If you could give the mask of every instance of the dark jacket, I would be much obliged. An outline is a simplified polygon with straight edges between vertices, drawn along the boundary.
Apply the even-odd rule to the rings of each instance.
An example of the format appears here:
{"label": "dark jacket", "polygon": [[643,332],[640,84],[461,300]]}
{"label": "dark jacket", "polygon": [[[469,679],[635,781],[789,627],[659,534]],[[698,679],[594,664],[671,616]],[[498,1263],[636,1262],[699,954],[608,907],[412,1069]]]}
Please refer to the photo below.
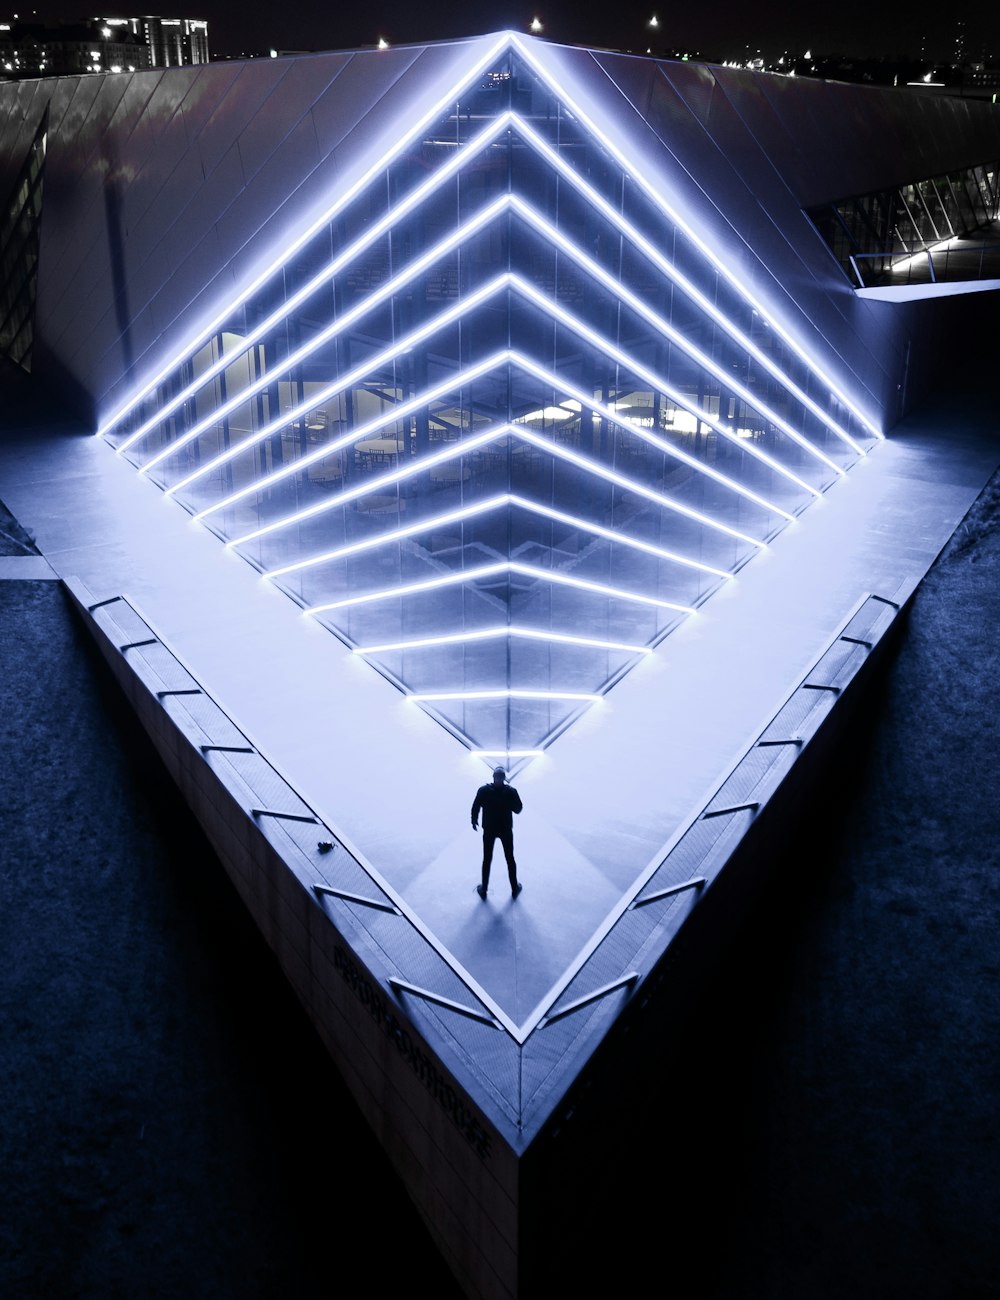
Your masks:
{"label": "dark jacket", "polygon": [[478,819],[478,815],[482,811],[482,828],[485,833],[496,834],[510,833],[512,829],[512,815],[522,811],[522,802],[515,788],[507,784],[497,785],[492,782],[479,788],[472,806],[471,817],[474,822]]}

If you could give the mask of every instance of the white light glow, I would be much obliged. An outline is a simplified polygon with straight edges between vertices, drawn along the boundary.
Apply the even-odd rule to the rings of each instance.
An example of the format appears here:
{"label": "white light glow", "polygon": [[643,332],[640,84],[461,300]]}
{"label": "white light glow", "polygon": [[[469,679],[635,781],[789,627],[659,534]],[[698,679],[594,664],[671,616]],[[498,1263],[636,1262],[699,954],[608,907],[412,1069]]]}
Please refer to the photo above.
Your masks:
{"label": "white light glow", "polygon": [[[555,317],[658,390],[727,439],[735,442],[737,436],[687,398],[562,308],[518,276],[507,273],[474,292],[374,358],[368,359],[347,375],[225,451],[165,490],[170,496],[300,418],[321,403],[359,383],[374,370],[412,348],[492,294],[508,286],[519,290],[542,310]],[[610,408],[574,393],[574,403],[630,429],[654,447],[762,507],[791,521],[794,515],[638,425],[618,415]],[[323,446],[201,510],[195,517],[201,518],[252,493],[257,493],[372,432],[371,424]],[[252,393],[275,381],[270,373],[163,450],[139,470],[144,474],[182,447],[231,408],[243,404]],[[817,498],[820,493],[752,444],[745,444],[747,451],[807,493]],[[364,303],[310,343],[310,349],[351,323],[355,315],[363,314]],[[493,205],[474,220],[475,228],[496,216],[497,205]],[[402,418],[405,409],[397,408],[382,423]],[[458,231],[444,242],[450,248],[462,238]],[[536,374],[543,373],[524,357],[521,362]],[[556,389],[566,384],[554,376],[546,375]],[[396,278],[401,281],[410,279],[410,267]],[[428,257],[429,261],[443,254],[435,250]],[[426,396],[409,404],[410,408],[426,400]],[[396,291],[386,286],[385,294]]]}
{"label": "white light glow", "polygon": [[[330,456],[405,418],[455,389],[456,382],[453,376],[434,388],[423,392],[409,401],[392,408],[375,419],[353,429],[347,434],[259,479],[255,479],[245,487],[202,509],[194,517],[197,521],[250,495],[254,495]],[[358,492],[365,493],[372,491],[374,487],[396,482],[455,457],[458,447],[482,446],[483,442],[501,436],[501,432],[487,433],[452,444],[440,453],[431,454],[410,466],[369,480]],[[506,352],[483,361],[461,373],[461,383],[471,382],[506,360]],[[329,507],[329,500],[314,507],[318,512]],[[336,497],[336,504],[341,504],[341,497]]]}
{"label": "white light glow", "polygon": [[466,632],[429,637],[365,647],[353,647],[352,653],[362,656],[368,656],[511,637],[639,655],[651,654],[650,647],[559,633],[514,625],[501,625],[491,628],[471,630]]}
{"label": "white light glow", "polygon": [[[510,114],[502,114],[458,151],[412,192],[401,199],[379,220],[366,228],[365,233],[341,252],[247,335],[243,338],[241,347],[224,354],[166,404],[157,407],[155,414],[116,448],[118,454],[124,453],[185,401],[190,398],[284,320],[298,307],[371,246],[414,208],[435,192],[491,143],[508,125]],[[473,220],[478,223],[506,207],[507,196],[503,196]],[[386,297],[382,292],[364,300],[372,305]],[[429,259],[421,257],[421,264]],[[111,423],[103,431],[110,431]]]}
{"label": "white light glow", "polygon": [[403,133],[396,145],[335,199],[333,203],[283,250],[211,323],[179,349],[144,388],[132,396],[97,432],[97,436],[102,436],[116,425],[130,410],[147,396],[184,361],[186,357],[199,348],[223,325],[228,317],[249,298],[325,225],[380,174],[387,165],[406,151],[417,137],[443,114],[453,108],[455,99],[476,82],[485,70],[510,43],[510,35],[506,33],[500,36],[471,67],[436,100],[431,108],[417,119],[411,129]]}
{"label": "white light glow", "polygon": [[310,616],[339,609],[350,608],[383,600],[406,597],[500,575],[509,570],[510,566],[504,562],[453,572],[439,577],[383,589],[307,608],[303,611]]}
{"label": "white light glow", "polygon": [[[728,441],[735,441],[734,434],[693,400],[652,372],[556,303],[548,299],[531,284],[516,275],[512,277],[513,286],[538,305],[647,384],[654,391],[659,391]],[[637,423],[611,413],[614,420],[635,432],[660,450],[677,458],[724,483],[763,504],[763,498],[755,497],[742,487],[737,488],[733,480],[707,467],[704,462],[688,456],[668,443],[652,435]],[[744,448],[772,470],[793,482],[799,489],[818,499],[821,493],[761,450],[751,445]],[[776,509],[790,519],[792,515],[768,504],[767,509]]]}
{"label": "white light glow", "polygon": [[[442,460],[461,457],[466,451],[507,434],[511,434],[558,458],[566,460],[607,481],[644,497],[667,509],[673,511],[755,548],[766,549],[765,543],[672,498],[662,495],[639,481],[620,474],[599,462],[519,426],[505,425],[484,434],[452,444],[441,456]],[[227,547],[234,548],[345,504],[346,494],[338,494],[225,542]],[[422,458],[408,467],[368,481],[363,489],[351,489],[352,494],[366,494],[399,479],[419,472],[428,465],[428,458]],[[502,359],[511,360],[559,387],[564,382],[518,354],[504,352],[476,369],[482,370]],[[604,414],[615,423],[622,420],[581,392],[578,398],[582,405]],[[454,378],[452,386],[460,386],[464,373]]]}
{"label": "white light glow", "polygon": [[[514,358],[523,368],[570,393],[583,407],[615,424],[628,430],[664,454],[682,463],[694,472],[711,479],[723,487],[753,502],[766,511],[776,514],[790,522],[794,520],[794,515],[772,502],[768,501],[751,490],[673,445],[662,440],[640,425],[629,420],[561,378],[546,370],[522,354],[514,354]],[[532,441],[540,442],[530,431],[517,426],[518,433]],[[558,455],[557,445],[544,440],[543,445]],[[674,503],[673,508],[681,509],[678,503]]]}
{"label": "white light glow", "polygon": [[595,522],[562,512],[546,505],[534,502],[516,495],[510,495],[507,499],[511,504],[574,528],[591,532],[609,541],[642,551],[659,559],[679,564],[725,580],[732,580],[732,574],[707,564],[651,544],[624,532],[603,527]]}
{"label": "white light glow", "polygon": [[682,349],[700,366],[716,377],[720,383],[736,394],[747,404],[842,477],[846,472],[811,442],[719,365],[597,263],[519,196],[511,195],[511,204],[521,216],[577,262],[592,278],[605,285],[613,295],[625,303],[659,332]]}
{"label": "white light glow", "polygon": [[470,750],[470,756],[482,758],[505,756],[509,759],[516,758],[534,758],[543,756],[545,751],[541,749],[512,749],[500,747],[493,749],[483,749],[479,748]]}
{"label": "white light glow", "polygon": [[[696,299],[704,309],[710,312],[742,346],[746,348],[810,409],[859,454],[864,454],[863,449],[784,374],[766,355],[762,353],[689,282],[673,267],[635,230],[625,221],[522,120],[513,115],[504,115],[508,120],[497,119],[488,131],[492,137],[495,127],[514,123],[531,143],[564,175],[621,228],[628,230],[630,239],[658,264],[670,277]],[[600,141],[644,188],[665,212],[693,241],[700,250],[730,281],[746,300],[761,310],[744,286],[695,235],[664,202],[662,196],[639,175],[632,172],[624,158],[620,157],[615,147],[585,115],[581,114],[581,119]],[[327,220],[357,193],[377,171],[395,156],[397,150],[341,196],[322,218],[294,242],[290,249],[249,287],[227,310],[227,314],[244,302],[277,269]],[[877,438],[883,436],[848,400],[816,365],[812,358],[790,338],[782,333],[782,337],[811,369],[821,377],[831,390]],[[99,436],[105,434],[139,401],[149,394],[183,358],[184,352],[162,370],[155,379],[98,431]],[[514,38],[510,38],[519,51],[550,86],[554,94],[569,102],[562,88],[554,86],[544,71],[527,51]],[[224,315],[199,337],[201,343],[225,320]],[[483,147],[478,139],[469,144],[470,149]],[[418,129],[427,125],[432,115],[423,118]],[[428,189],[434,188],[439,181],[433,178],[428,183]],[[469,78],[463,78],[459,85],[463,87],[469,84]],[[478,72],[488,60],[481,60],[477,67]],[[399,214],[394,210],[391,220],[397,220]],[[499,53],[499,43],[492,53]],[[185,352],[199,345],[193,343]],[[405,139],[413,139],[412,131]]]}
{"label": "white light glow", "polygon": [[351,544],[266,571],[262,576],[266,579],[272,580],[323,563],[336,562],[362,552],[409,539],[423,532],[464,521],[475,516],[505,506],[511,499],[508,494],[502,494],[466,507],[422,520],[415,524],[389,531]]}
{"label": "white light glow", "polygon": [[958,235],[932,244],[920,251],[898,261],[894,260],[891,262],[890,269],[894,274],[908,271],[914,266],[921,263],[926,259],[927,263],[931,264],[932,254],[958,246],[963,242]]}
{"label": "white light glow", "polygon": [[[525,122],[520,117],[517,121],[518,131],[568,180],[651,261],[721,326],[733,339],[762,365],[789,391],[859,455],[866,454],[861,446],[769,357],[763,352],[640,232],[609,203]],[[798,345],[772,324],[783,340],[826,385],[829,389],[875,437],[881,439],[884,435],[839,390]],[[639,178],[635,171],[615,153],[616,158],[634,180]],[[754,305],[736,282],[735,286],[747,302]],[[764,310],[755,308],[764,319],[770,319]],[[606,138],[595,129],[596,136],[603,143]],[[688,228],[678,221],[679,227],[690,236]],[[655,201],[662,207],[658,197],[654,194]],[[669,209],[664,209],[673,220]],[[713,256],[712,265],[718,265]]]}
{"label": "white light glow", "polygon": [[[288,426],[337,394],[364,381],[372,371],[412,349],[431,335],[451,324],[467,311],[505,286],[507,276],[501,276],[457,302],[376,356],[368,358],[357,367],[265,426],[233,446],[167,490],[169,495],[273,434]],[[275,382],[280,376],[346,328],[351,321],[364,313],[360,305],[355,311],[345,314],[296,353],[290,355],[279,370],[265,374],[141,466],[138,473],[145,474],[181,449],[227,414],[241,406],[254,395]]]}
{"label": "white light glow", "polygon": [[304,612],[311,615],[397,598],[405,598],[450,586],[462,585],[504,575],[517,575],[538,582],[548,582],[627,602],[638,603],[685,614],[695,613],[694,608],[641,593],[617,588],[573,576],[557,570],[528,565],[518,562],[504,561],[493,564],[455,571],[438,577],[378,590],[307,608]]}
{"label": "white light glow", "polygon": [[572,528],[592,533],[610,542],[643,552],[659,559],[690,568],[722,580],[732,580],[733,574],[703,562],[651,544],[624,532],[607,528],[593,521],[566,513],[517,495],[504,493],[465,507],[428,518],[417,523],[321,553],[266,571],[262,577],[272,580],[325,563],[335,563],[359,553],[401,541],[457,523],[461,523],[480,514],[508,506],[517,507]]}
{"label": "white light glow", "polygon": [[414,459],[402,469],[389,471],[383,475],[378,475],[357,486],[332,496],[226,543],[227,547],[236,547],[278,530],[304,521],[332,509],[338,508],[356,499],[395,485],[424,471],[448,462],[495,441],[507,434],[508,425],[449,444],[444,451],[418,459]]}
{"label": "white light glow", "polygon": [[530,690],[521,690],[514,688],[500,688],[502,689],[424,693],[416,693],[406,696],[407,700],[416,703],[432,703],[453,701],[472,702],[506,699],[520,699],[538,701],[599,702],[603,697],[599,694],[576,692]]}

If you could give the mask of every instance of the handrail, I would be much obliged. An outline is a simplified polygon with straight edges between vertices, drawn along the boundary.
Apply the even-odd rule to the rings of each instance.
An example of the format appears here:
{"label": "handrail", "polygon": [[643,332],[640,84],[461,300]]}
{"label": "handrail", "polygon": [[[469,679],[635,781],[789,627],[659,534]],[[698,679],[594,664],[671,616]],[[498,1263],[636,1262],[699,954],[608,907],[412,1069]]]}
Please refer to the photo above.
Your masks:
{"label": "handrail", "polygon": [[[860,289],[885,286],[890,284],[909,285],[915,283],[973,282],[988,278],[1000,278],[1000,239],[973,243],[949,241],[931,243],[923,247],[850,254],[849,259]],[[864,267],[859,263],[879,263],[875,277],[866,276]],[[996,255],[996,269],[989,267],[990,275],[986,274],[986,257],[991,253]],[[952,266],[960,260],[958,268],[952,274]]]}

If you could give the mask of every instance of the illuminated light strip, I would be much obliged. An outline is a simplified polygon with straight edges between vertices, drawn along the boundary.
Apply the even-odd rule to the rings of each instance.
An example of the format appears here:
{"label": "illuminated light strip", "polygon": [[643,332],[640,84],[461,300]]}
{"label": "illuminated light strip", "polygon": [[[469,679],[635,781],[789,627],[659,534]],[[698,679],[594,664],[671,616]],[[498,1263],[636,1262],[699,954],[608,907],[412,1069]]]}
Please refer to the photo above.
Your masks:
{"label": "illuminated light strip", "polygon": [[[430,389],[380,415],[367,423],[353,429],[348,433],[293,461],[204,508],[193,517],[198,520],[249,495],[257,495],[285,478],[296,475],[313,464],[339,451],[404,418],[455,389],[455,377],[453,376]],[[507,359],[505,352],[490,357],[460,373],[461,382],[471,382]],[[428,466],[447,455],[435,452],[433,457],[422,458],[420,464]],[[190,477],[168,490],[167,495],[179,490],[195,476]]]}
{"label": "illuminated light strip", "polygon": [[[722,327],[736,342],[763,366],[790,392],[860,456],[866,455],[865,449],[804,391],[733,322],[726,316],[676,267],[666,259],[646,237],[613,207],[571,167],[522,119],[517,118],[518,129],[532,145],[651,261]],[[884,436],[829,380],[811,359],[776,326],[770,325],[807,366],[877,439],[882,440]],[[629,175],[635,177],[635,169],[620,161]],[[740,290],[748,305],[753,305],[750,299]],[[769,320],[768,313],[761,309],[761,315]],[[688,233],[687,227],[678,222],[681,229]]]}
{"label": "illuminated light strip", "polygon": [[[546,297],[519,276],[508,273],[491,282],[385,352],[362,363],[359,367],[262,429],[210,460],[166,490],[171,495],[284,427],[377,368],[468,309],[472,309],[484,297],[506,285],[517,290],[604,352],[648,382],[730,441],[815,498],[821,496],[820,492],[751,444],[745,443],[680,393]],[[197,519],[299,472],[310,464],[328,456],[434,398],[426,394],[371,423],[288,464],[199,512]],[[793,515],[651,433],[585,398],[590,409],[631,430],[656,448],[770,511],[774,511],[791,521]],[[144,473],[202,431],[197,425],[185,438],[174,443],[142,468]],[[491,219],[502,205],[492,205],[476,221]],[[558,388],[566,383],[545,372],[547,382]],[[240,405],[251,393],[245,390],[233,402]],[[445,242],[450,245],[462,238],[458,231]],[[205,420],[203,427],[215,423],[218,412]],[[266,386],[273,376],[258,381],[258,386]],[[343,328],[349,318],[343,318],[338,327]],[[544,373],[529,365],[535,375]],[[831,468],[841,473],[831,460]]]}
{"label": "illuminated light strip", "polygon": [[[345,250],[298,292],[276,309],[268,319],[243,338],[241,347],[225,354],[165,406],[160,407],[148,421],[117,447],[116,454],[123,454],[160,423],[183,402],[202,390],[219,373],[243,355],[273,327],[290,317],[294,309],[357,257],[405,215],[408,211],[449,179],[456,168],[449,163],[393,209],[362,238]],[[450,251],[463,237],[474,232],[481,224],[509,206],[508,196],[502,196],[428,253],[424,254],[350,311],[347,316],[332,323],[327,330],[282,363],[282,369],[267,372],[270,378],[278,376],[314,348],[328,341],[333,330],[338,333],[367,311],[371,310],[439,257]],[[473,157],[496,137],[507,123],[502,116],[474,142]],[[458,156],[450,161],[455,164],[467,162],[471,144]],[[249,390],[241,390],[234,402],[251,395]],[[229,407],[217,408],[214,418],[219,418]]]}
{"label": "illuminated light strip", "polygon": [[[554,316],[574,332],[610,357],[619,365],[632,373],[714,430],[719,435],[754,457],[813,497],[818,498],[823,494],[752,444],[741,440],[706,411],[608,340],[599,335],[583,322],[548,299],[520,276],[512,275],[513,287]],[[734,481],[711,470],[701,462],[685,454],[639,425],[616,415],[615,422],[625,426],[662,451],[681,459],[731,486]]]}
{"label": "illuminated light strip", "polygon": [[726,571],[653,545],[633,536],[557,510],[514,494],[504,493],[479,503],[431,517],[426,520],[276,568],[262,573],[265,579],[271,580],[324,563],[335,562],[355,554],[416,536],[423,532],[461,522],[476,515],[511,505],[624,546],[638,550],[660,559],[697,570],[723,580],[731,580],[733,575]]}
{"label": "illuminated light strip", "polygon": [[551,582],[611,598],[643,604],[686,614],[695,613],[692,607],[574,577],[559,571],[527,565],[517,562],[506,561],[457,571],[435,578],[378,590],[307,608],[304,613],[311,615],[397,598],[403,598],[450,586],[459,585],[505,574],[515,574],[541,582]]}
{"label": "illuminated light strip", "polygon": [[[656,492],[640,482],[629,478],[567,448],[535,434],[527,428],[507,424],[482,435],[454,443],[440,455],[441,461],[461,458],[469,449],[506,435],[512,435],[539,448],[549,454],[568,461],[616,485],[643,496],[661,506],[755,548],[766,549],[766,544],[671,498]],[[326,499],[227,542],[226,547],[234,548],[344,504],[349,494],[343,493]],[[373,478],[360,488],[350,490],[350,497],[369,494],[378,489],[419,473],[428,466],[429,458],[419,458],[404,469]],[[614,421],[614,414],[609,412],[608,416]]]}
{"label": "illuminated light strip", "polygon": [[[233,410],[243,406],[254,394],[271,385],[280,375],[293,368],[307,355],[346,329],[439,259],[451,251],[501,212],[511,201],[508,196],[503,196],[410,265],[380,289],[283,361],[281,368],[262,376],[162,450],[143,465],[138,472],[145,474],[173,455]],[[510,284],[617,361],[632,370],[730,441],[736,442],[735,436],[711,416],[618,349],[518,276],[511,276]],[[300,405],[223,452],[165,490],[168,495],[181,490],[292,422],[341,390],[351,386],[354,381],[396,354],[391,349],[375,358],[369,359],[347,376],[336,381],[337,387],[313,395]],[[443,328],[449,323],[449,316],[474,307],[478,297],[474,293],[410,336],[400,347],[412,347],[434,329]],[[821,493],[751,444],[736,444],[813,496]],[[297,472],[311,462],[307,457],[268,476],[268,483],[275,482],[286,473]],[[312,453],[312,459],[323,459],[348,443],[349,440],[328,444]],[[809,443],[789,429],[791,436],[822,459],[838,474],[844,473]],[[552,230],[552,234],[568,249],[572,247]],[[503,276],[493,283],[499,290]],[[488,285],[477,294],[491,291]],[[613,287],[616,283],[609,277],[605,277]],[[643,437],[645,432],[633,425]],[[356,431],[354,437],[364,436]]]}
{"label": "illuminated light strip", "polygon": [[304,609],[305,614],[312,615],[398,597],[403,597],[499,575],[509,571],[510,565],[505,562],[457,571],[440,577],[402,585],[311,607]]}
{"label": "illuminated light strip", "polygon": [[508,498],[511,504],[575,528],[595,534],[607,540],[645,552],[659,559],[695,569],[723,580],[731,580],[733,575],[726,571],[653,545],[633,536],[557,510],[512,494]]}
{"label": "illuminated light strip", "polygon": [[539,436],[525,428],[517,428],[517,436],[554,456],[567,461],[629,491],[643,496],[664,508],[677,512],[694,521],[761,550],[767,549],[767,543],[743,533],[671,498],[658,493],[644,484],[619,473],[566,447]]}
{"label": "illuminated light strip", "polygon": [[[314,394],[226,451],[167,491],[171,492],[239,454],[290,424],[336,394],[364,380],[367,374],[395,358],[453,322],[506,284],[509,278],[505,273],[449,307],[400,341],[365,361],[327,387]],[[264,375],[141,466],[137,472],[144,475],[157,465],[172,456],[231,411],[241,406],[255,394],[274,383],[277,378],[348,325],[348,317],[343,317],[294,355],[283,362],[281,368]]]}
{"label": "illuminated light strip", "polygon": [[670,206],[661,193],[618,149],[593,120],[554,79],[517,34],[511,33],[511,44],[531,67],[556,98],[562,101],[580,122],[615,159],[619,166],[645,191],[647,195],[719,271],[746,301],[766,319],[771,327],[808,367],[875,437],[881,440],[883,435],[839,388],[810,354],[776,322],[772,321],[770,314],[741,280]]}
{"label": "illuminated light strip", "polygon": [[778,514],[791,523],[796,516],[779,506],[678,448],[656,437],[643,427],[620,415],[603,403],[597,401],[582,390],[535,363],[522,354],[515,353],[513,359],[529,372],[551,384],[556,389],[566,392],[583,406],[618,426],[628,430],[664,454],[682,463],[693,471],[711,479],[720,485],[754,503],[769,512]]}
{"label": "illuminated light strip", "polygon": [[[558,376],[537,365],[521,353],[507,352],[497,354],[475,368],[478,374],[508,359],[556,390],[568,393],[583,406],[613,423],[630,430],[659,450],[764,509],[793,523],[794,515],[671,445],[661,441]],[[762,543],[672,499],[653,492],[635,481],[619,476],[585,457],[573,458],[566,449],[546,439],[540,439],[524,427],[507,425],[494,430],[492,434],[480,435],[484,440],[509,432],[555,455],[565,458],[622,486],[626,485],[660,504],[754,546]],[[343,504],[348,494],[339,494],[227,542],[227,546],[235,547]],[[351,490],[354,495],[365,495],[383,486],[420,472],[429,465],[430,458],[421,458],[408,467],[371,480],[362,488]],[[440,454],[443,460],[463,455],[462,448],[470,449],[479,444],[475,438],[452,444],[452,450]],[[301,463],[296,461],[269,476],[269,483],[300,470]],[[353,432],[340,442],[326,445],[323,457],[363,435]],[[448,389],[462,387],[465,371],[445,381]],[[256,482],[230,497],[227,502],[259,490]],[[510,275],[503,275],[479,293],[484,295],[499,283],[511,280]],[[413,399],[410,405],[425,405],[426,394]],[[197,518],[218,509],[221,503],[205,508]],[[411,345],[408,339],[397,345],[397,351]],[[310,400],[310,407],[323,398],[315,397]]]}
{"label": "illuminated light strip", "polygon": [[516,195],[510,195],[510,202],[515,211],[575,261],[592,278],[605,285],[611,293],[684,351],[701,367],[716,377],[721,385],[731,390],[747,404],[840,476],[845,476],[846,472],[801,433],[725,371],[716,362],[637,297],[618,280],[595,262],[577,245],[563,235],[537,211]]}
{"label": "illuminated light strip", "polygon": [[241,306],[262,286],[344,207],[370,184],[390,163],[403,154],[417,136],[454,106],[455,97],[465,92],[475,80],[510,44],[510,33],[504,33],[473,66],[436,101],[431,109],[415,122],[410,131],[404,133],[396,145],[336,199],[334,203],[284,250],[242,293],[228,304],[224,310],[211,324],[185,344],[146,386],[123,405],[108,422],[98,430],[97,436],[102,436],[123,418],[224,324],[228,317]]}
{"label": "illuminated light strip", "polygon": [[376,476],[353,488],[343,491],[252,532],[226,542],[227,547],[236,547],[264,535],[342,506],[357,498],[373,494],[386,487],[395,485],[438,465],[461,457],[471,451],[500,439],[508,433],[509,426],[503,426],[451,444],[444,450],[431,456],[411,460],[406,467]]}
{"label": "illuminated light strip", "polygon": [[505,493],[482,502],[426,519],[417,523],[368,538],[342,547],[264,572],[261,577],[271,580],[318,564],[340,560],[359,553],[413,537],[422,532],[460,522],[479,514],[494,510],[509,503],[510,497]]}
{"label": "illuminated light strip", "polygon": [[634,654],[651,654],[650,647],[582,637],[530,628],[504,625],[493,628],[475,630],[463,633],[421,638],[409,641],[365,647],[352,647],[352,653],[363,656],[405,651],[466,642],[513,637]]}
{"label": "illuminated light strip", "polygon": [[[224,310],[209,326],[184,345],[149,383],[116,412],[107,423],[98,429],[97,436],[104,436],[195,351],[278,270],[329,221],[407,148],[410,142],[452,105],[453,101],[505,47],[515,48],[558,99],[562,100],[625,170],[733,285],[749,304],[756,303],[745,287],[663,200],[661,195],[631,165],[604,134],[537,62],[531,52],[513,34],[504,34],[485,56],[424,115],[389,154],[382,158],[345,192]],[[677,282],[682,284],[715,318],[832,429],[862,455],[866,453],[844,431],[724,317],[628,223],[550,149],[522,119],[504,113],[505,123],[516,121],[536,148],[622,228],[629,227],[631,237]],[[882,439],[882,433],[843,395],[812,358],[773,321],[770,325],[875,437]],[[766,319],[769,314],[758,306]]]}
{"label": "illuminated light strip", "polygon": [[543,756],[546,751],[542,749],[512,749],[499,747],[501,748],[487,749],[477,748],[469,751],[471,756],[481,758],[501,756],[509,758],[533,758]]}
{"label": "illuminated light strip", "polygon": [[431,703],[445,701],[482,701],[498,699],[519,699],[549,701],[599,702],[604,697],[599,694],[572,692],[523,690],[511,689],[484,690],[426,693],[415,693],[406,696],[406,700],[417,703]]}
{"label": "illuminated light strip", "polygon": [[644,604],[685,614],[695,614],[694,608],[677,603],[575,577],[560,571],[526,565],[513,561],[510,566],[512,572],[540,581],[548,581],[558,585],[563,585],[605,596],[610,598]]}

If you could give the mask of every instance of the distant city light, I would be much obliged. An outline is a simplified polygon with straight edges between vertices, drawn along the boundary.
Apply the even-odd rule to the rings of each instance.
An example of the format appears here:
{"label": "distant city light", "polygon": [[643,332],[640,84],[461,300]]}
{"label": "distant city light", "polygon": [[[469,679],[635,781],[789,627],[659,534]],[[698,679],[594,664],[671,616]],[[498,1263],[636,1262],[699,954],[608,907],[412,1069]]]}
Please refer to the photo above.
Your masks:
{"label": "distant city light", "polygon": [[530,30],[535,33],[540,33],[543,29],[543,25],[541,21],[538,17],[534,17],[530,25]]}

